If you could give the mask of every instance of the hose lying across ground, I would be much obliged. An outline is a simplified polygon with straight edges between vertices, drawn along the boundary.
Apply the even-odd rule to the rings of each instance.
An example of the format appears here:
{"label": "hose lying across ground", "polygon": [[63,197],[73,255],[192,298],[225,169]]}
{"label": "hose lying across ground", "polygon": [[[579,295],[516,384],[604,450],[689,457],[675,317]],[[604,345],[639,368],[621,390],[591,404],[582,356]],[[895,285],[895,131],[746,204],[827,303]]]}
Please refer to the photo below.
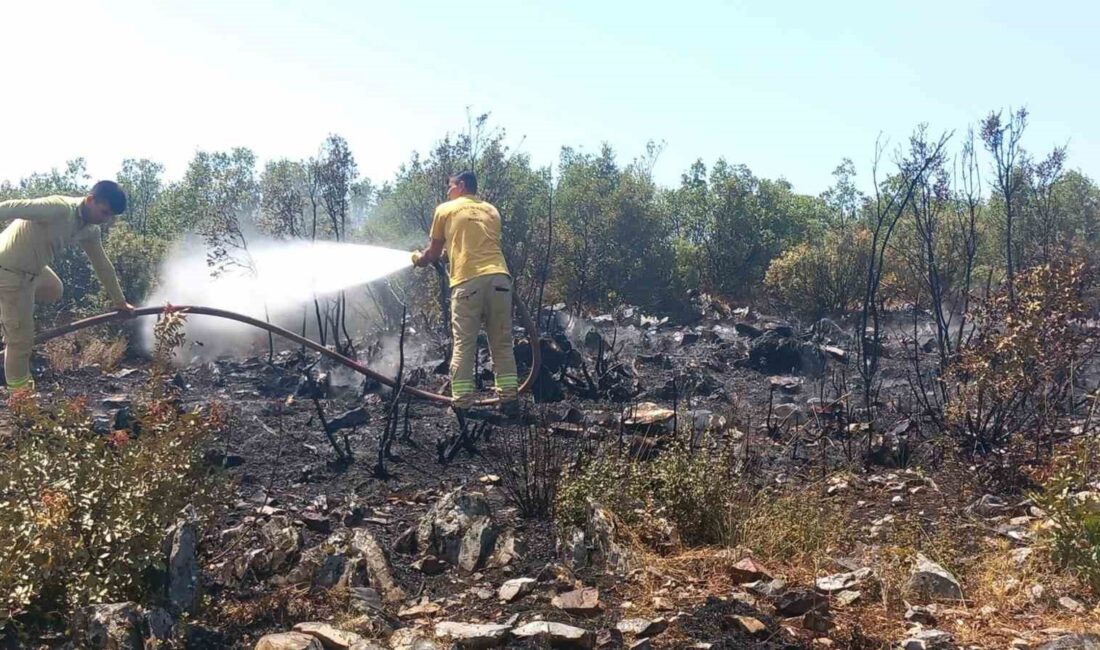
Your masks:
{"label": "hose lying across ground", "polygon": [[[145,307],[134,310],[134,317],[159,315],[169,311],[222,318],[247,324],[272,333],[317,352],[357,372],[392,388],[397,388],[397,380],[377,372],[362,364],[298,334],[264,321],[231,311],[201,306],[173,306],[167,307]],[[39,344],[87,328],[127,319],[127,314],[119,311],[112,311],[84,319],[40,333],[35,338],[35,343]],[[536,379],[541,364],[537,327],[521,301],[515,301],[515,308],[521,324],[526,330],[531,344],[531,369],[519,389],[521,393],[528,391]],[[401,389],[404,393],[439,404],[448,405],[453,401],[450,397],[406,385]],[[488,406],[499,402],[498,397],[479,401],[477,406]],[[0,359],[4,353],[0,350]]]}

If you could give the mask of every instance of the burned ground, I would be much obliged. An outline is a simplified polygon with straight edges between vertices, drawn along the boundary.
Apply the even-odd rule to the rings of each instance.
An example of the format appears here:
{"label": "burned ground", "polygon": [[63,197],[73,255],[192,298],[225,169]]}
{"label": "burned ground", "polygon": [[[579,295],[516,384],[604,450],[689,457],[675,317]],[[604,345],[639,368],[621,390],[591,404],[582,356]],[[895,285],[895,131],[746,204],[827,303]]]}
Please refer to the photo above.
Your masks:
{"label": "burned ground", "polygon": [[[1033,547],[1041,516],[1025,501],[1032,484],[1025,464],[977,461],[959,456],[913,409],[908,374],[922,342],[904,334],[913,317],[898,315],[897,336],[888,337],[883,360],[879,434],[868,428],[850,396],[858,388],[847,325],[820,324],[809,332],[747,312],[707,312],[692,326],[677,326],[632,314],[595,318],[570,331],[550,332],[541,343],[545,365],[535,392],[544,403],[528,404],[529,425],[500,422],[470,425],[478,437],[458,446],[452,461],[441,462],[440,441],[453,443],[459,427],[451,411],[422,402],[400,403],[398,434],[380,479],[376,451],[392,397],[377,386],[333,385],[324,362],[312,366],[312,382],[303,381],[303,356],[284,350],[269,364],[266,359],[224,360],[180,369],[172,381],[184,409],[222,402],[231,412],[230,424],[207,453],[236,494],[200,541],[202,603],[177,633],[187,647],[253,647],[262,636],[319,620],[395,647],[433,647],[435,624],[445,621],[507,625],[513,631],[537,620],[560,622],[590,633],[577,647],[734,648],[887,647],[921,632],[904,619],[909,602],[896,600],[893,588],[909,579],[909,565],[891,554],[901,548],[921,550],[955,570],[978,576],[992,546],[1007,552]],[[643,458],[661,454],[676,440],[699,453],[729,458],[729,477],[766,494],[799,494],[829,510],[842,529],[814,558],[766,557],[747,548],[686,547],[674,541],[616,569],[608,564],[608,542],[627,549],[631,544],[592,527],[593,509],[579,547],[553,518],[522,518],[499,474],[521,461],[502,444],[525,430],[544,432],[571,467],[620,450]],[[1096,614],[1071,613],[1057,601],[1070,596],[1088,604],[1090,594],[1062,592],[1063,584],[1046,585],[1047,595],[1008,611],[980,600],[989,587],[966,579],[966,601],[932,607],[923,628],[947,629],[961,646],[1005,647],[1022,637],[1035,644],[1088,628]],[[120,373],[79,370],[42,376],[49,400],[86,394],[100,411],[96,424],[106,431],[127,426],[127,398],[149,379],[141,361],[128,359]],[[493,530],[488,547],[466,570],[441,557],[449,541],[428,550],[417,531],[447,497],[474,503],[463,517],[487,508]],[[869,567],[875,584],[853,581],[854,600],[826,594],[814,580]],[[383,549],[392,573],[392,586],[352,549],[362,530]],[[507,602],[500,596],[501,585],[518,578],[534,578],[530,591]],[[439,390],[445,381],[429,364],[412,372],[421,386]],[[340,462],[319,420],[318,403],[337,445],[352,452],[352,462]],[[598,588],[598,604],[562,605],[581,588]],[[766,564],[767,575],[747,575],[742,563],[748,556]],[[976,513],[971,506],[986,494],[995,494],[996,509]],[[537,647],[546,641],[511,638],[508,647]],[[790,525],[780,510],[760,527]],[[516,349],[521,364],[531,353],[522,341]],[[643,637],[634,618],[653,624]]]}

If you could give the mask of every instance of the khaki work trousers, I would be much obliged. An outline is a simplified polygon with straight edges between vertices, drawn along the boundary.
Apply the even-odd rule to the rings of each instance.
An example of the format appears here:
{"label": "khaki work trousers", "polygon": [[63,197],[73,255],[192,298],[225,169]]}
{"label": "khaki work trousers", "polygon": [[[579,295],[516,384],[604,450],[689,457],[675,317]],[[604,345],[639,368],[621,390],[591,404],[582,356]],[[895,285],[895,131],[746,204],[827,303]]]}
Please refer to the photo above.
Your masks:
{"label": "khaki work trousers", "polygon": [[34,387],[30,371],[30,358],[35,334],[34,307],[35,303],[52,303],[61,299],[64,287],[60,279],[48,265],[37,276],[0,268],[0,317],[5,347],[4,367],[6,384],[11,389]]}
{"label": "khaki work trousers", "polygon": [[474,368],[477,351],[477,337],[483,325],[487,335],[495,378],[496,387],[502,401],[517,399],[518,383],[512,336],[512,316],[513,282],[507,274],[493,274],[473,278],[453,288],[451,292],[452,329],[454,345],[451,364],[452,394],[457,408],[468,408],[475,400]]}

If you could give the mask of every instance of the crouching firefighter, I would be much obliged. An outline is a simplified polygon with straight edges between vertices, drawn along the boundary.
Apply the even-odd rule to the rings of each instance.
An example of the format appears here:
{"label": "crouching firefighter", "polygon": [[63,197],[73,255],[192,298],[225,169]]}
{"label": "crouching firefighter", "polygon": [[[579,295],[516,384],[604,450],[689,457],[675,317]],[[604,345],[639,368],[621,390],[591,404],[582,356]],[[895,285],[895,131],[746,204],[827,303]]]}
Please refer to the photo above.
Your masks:
{"label": "crouching firefighter", "polygon": [[502,227],[500,214],[493,205],[477,198],[477,181],[474,172],[464,171],[449,178],[447,200],[435,209],[428,248],[412,253],[413,265],[422,267],[440,260],[445,248],[450,267],[451,315],[453,350],[450,368],[453,406],[461,414],[475,402],[474,370],[479,330],[485,326],[502,414],[513,418],[519,414],[517,369],[513,350],[512,329],[513,282],[501,246]]}
{"label": "crouching firefighter", "polygon": [[0,221],[13,221],[0,234],[0,317],[5,345],[4,368],[6,385],[10,390],[25,389],[35,390],[30,370],[30,357],[35,334],[34,303],[51,303],[61,299],[64,285],[49,265],[70,242],[78,242],[87,254],[94,270],[115,308],[132,316],[134,308],[126,302],[114,269],[102,246],[100,226],[110,223],[126,209],[126,194],[116,182],[100,181],[86,197],[47,196],[43,198],[0,202]]}

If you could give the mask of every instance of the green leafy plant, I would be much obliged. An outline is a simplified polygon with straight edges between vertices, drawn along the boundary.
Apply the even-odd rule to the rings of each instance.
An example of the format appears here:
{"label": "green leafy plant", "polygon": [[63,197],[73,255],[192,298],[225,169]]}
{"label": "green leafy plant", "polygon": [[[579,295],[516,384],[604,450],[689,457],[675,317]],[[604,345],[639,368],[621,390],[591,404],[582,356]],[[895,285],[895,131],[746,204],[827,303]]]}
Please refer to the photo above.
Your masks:
{"label": "green leafy plant", "polygon": [[1053,475],[1045,484],[1042,491],[1033,495],[1036,504],[1048,514],[1053,525],[1044,529],[1045,540],[1055,562],[1068,570],[1094,590],[1100,590],[1100,491],[1088,482],[1094,477],[1095,451],[1091,447],[1095,442],[1083,441],[1071,455],[1061,461]]}
{"label": "green leafy plant", "polygon": [[[146,577],[163,564],[162,543],[166,530],[189,503],[204,513],[214,502],[217,485],[213,471],[202,462],[201,447],[225,420],[217,405],[201,412],[182,412],[169,396],[158,389],[133,405],[136,426],[101,435],[93,430],[91,416],[83,397],[55,406],[44,405],[26,392],[16,392],[9,400],[14,427],[0,454],[0,538],[6,542],[0,546],[0,624],[29,611],[50,616],[90,603],[142,598],[149,586]],[[164,366],[168,343],[179,340],[182,318],[174,317],[158,328],[158,364]]]}
{"label": "green leafy plant", "polygon": [[693,544],[720,543],[726,541],[732,532],[729,515],[738,495],[736,481],[727,480],[730,464],[726,455],[691,449],[685,444],[675,443],[653,460],[646,462],[633,460],[627,456],[614,453],[605,454],[563,480],[558,490],[557,509],[559,523],[566,526],[583,526],[588,501],[593,500],[616,515],[627,524],[638,524],[649,518],[660,517],[672,522],[684,543]]}

